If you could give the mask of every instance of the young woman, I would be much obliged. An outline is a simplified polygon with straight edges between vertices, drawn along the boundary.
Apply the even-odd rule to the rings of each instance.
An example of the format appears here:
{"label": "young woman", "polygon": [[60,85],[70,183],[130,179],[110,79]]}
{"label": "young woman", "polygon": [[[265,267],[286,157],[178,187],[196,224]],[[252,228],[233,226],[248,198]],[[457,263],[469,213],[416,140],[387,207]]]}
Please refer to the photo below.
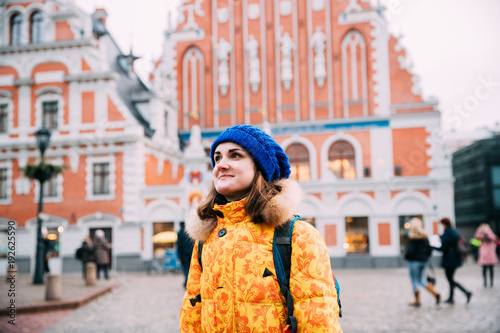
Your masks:
{"label": "young woman", "polygon": [[439,248],[433,247],[433,249],[443,252],[442,261],[442,266],[445,270],[445,272],[449,285],[449,296],[445,303],[452,304],[454,303],[454,290],[456,286],[465,294],[467,303],[469,303],[473,293],[467,290],[454,279],[456,269],[462,265],[461,259],[457,249],[458,243],[460,236],[457,230],[451,226],[451,221],[447,218],[442,218],[440,222],[445,228],[443,233],[441,236],[441,245]]}
{"label": "young woman", "polygon": [[408,260],[409,273],[415,298],[414,302],[408,304],[412,306],[421,306],[420,297],[419,284],[426,288],[431,293],[432,293],[436,300],[436,304],[440,304],[440,295],[435,291],[434,286],[426,281],[426,274],[427,262],[432,253],[432,249],[429,243],[427,232],[423,228],[422,220],[418,218],[414,218],[410,220],[410,226],[408,244],[407,250],[405,254],[405,259]]}
{"label": "young woman", "polygon": [[496,254],[496,248],[497,238],[489,225],[483,222],[478,228],[475,233],[475,238],[480,240],[481,244],[479,248],[478,264],[483,267],[483,277],[484,287],[487,288],[487,271],[489,271],[490,279],[490,287],[493,287],[494,273],[494,267],[498,262],[498,258]]}
{"label": "young woman", "polygon": [[[210,192],[194,214],[186,220],[186,228],[191,237],[196,240],[193,253],[187,287],[180,316],[181,332],[285,332],[287,311],[277,280],[272,249],[274,230],[292,218],[301,198],[301,190],[297,183],[287,179],[290,173],[288,158],[281,147],[267,134],[258,128],[247,125],[237,125],[224,131],[214,142],[211,149],[211,156],[213,168],[213,185]],[[290,279],[290,290],[294,300],[294,313],[298,326],[297,332],[342,332],[338,320],[339,308],[326,245],[318,231],[308,223],[298,220],[293,228]],[[202,256],[203,272],[198,261],[198,242],[204,242]]]}

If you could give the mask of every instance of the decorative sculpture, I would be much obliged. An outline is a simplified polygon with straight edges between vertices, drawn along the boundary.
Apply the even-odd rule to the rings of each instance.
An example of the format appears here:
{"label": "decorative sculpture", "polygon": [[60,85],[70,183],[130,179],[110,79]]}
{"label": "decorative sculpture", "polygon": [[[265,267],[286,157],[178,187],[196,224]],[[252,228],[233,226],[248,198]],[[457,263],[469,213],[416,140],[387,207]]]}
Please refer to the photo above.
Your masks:
{"label": "decorative sculpture", "polygon": [[249,80],[252,92],[257,93],[261,81],[260,72],[260,61],[258,55],[258,49],[259,45],[257,40],[255,39],[253,35],[250,35],[248,41],[245,45],[245,48],[248,53],[249,59]]}
{"label": "decorative sculpture", "polygon": [[313,35],[310,42],[310,47],[314,48],[315,52],[314,63],[314,76],[316,80],[318,87],[322,88],[326,77],[326,63],[325,56],[326,38],[325,34],[321,31],[321,27],[316,27],[316,31]]}
{"label": "decorative sculpture", "polygon": [[221,37],[219,42],[216,46],[217,56],[219,62],[218,69],[218,85],[222,96],[226,96],[228,90],[229,84],[229,68],[228,64],[229,60],[229,56],[233,49],[232,48],[231,44]]}
{"label": "decorative sculpture", "polygon": [[281,66],[281,79],[285,90],[289,90],[291,86],[291,83],[293,79],[292,62],[292,53],[296,48],[295,44],[292,39],[286,31],[280,41],[281,43],[281,51],[282,55]]}

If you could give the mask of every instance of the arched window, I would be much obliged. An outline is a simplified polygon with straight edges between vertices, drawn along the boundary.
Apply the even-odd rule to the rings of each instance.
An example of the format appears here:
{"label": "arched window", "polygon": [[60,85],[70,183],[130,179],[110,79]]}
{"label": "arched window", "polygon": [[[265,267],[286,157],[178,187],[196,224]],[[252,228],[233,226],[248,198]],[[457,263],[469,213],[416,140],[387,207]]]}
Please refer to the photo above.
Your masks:
{"label": "arched window", "polygon": [[352,179],[356,178],[355,159],[355,152],[353,146],[348,142],[344,140],[339,140],[334,142],[330,148],[328,154],[328,168],[333,171],[337,178],[348,179]]}
{"label": "arched window", "polygon": [[309,153],[306,147],[303,144],[297,143],[289,145],[285,152],[288,156],[291,167],[291,173],[290,178],[297,180],[307,181],[311,179],[310,164],[310,160]]}
{"label": "arched window", "polygon": [[368,115],[367,77],[367,70],[366,47],[365,41],[362,35],[356,31],[350,31],[345,37],[342,42],[341,48],[342,62],[342,85],[343,99],[344,117],[362,117]]}
{"label": "arched window", "polygon": [[191,47],[186,53],[183,58],[182,69],[182,78],[183,86],[182,90],[183,98],[183,128],[188,129],[197,124],[203,126],[205,122],[205,98],[204,94],[205,90],[205,62],[203,54],[197,47]]}
{"label": "arched window", "polygon": [[42,34],[43,16],[41,12],[40,11],[36,11],[31,15],[30,20],[30,42],[34,44],[37,43],[41,43],[42,41]]}
{"label": "arched window", "polygon": [[22,44],[21,43],[22,25],[22,18],[21,14],[17,13],[13,15],[12,14],[10,21],[10,45],[14,45],[13,46]]}

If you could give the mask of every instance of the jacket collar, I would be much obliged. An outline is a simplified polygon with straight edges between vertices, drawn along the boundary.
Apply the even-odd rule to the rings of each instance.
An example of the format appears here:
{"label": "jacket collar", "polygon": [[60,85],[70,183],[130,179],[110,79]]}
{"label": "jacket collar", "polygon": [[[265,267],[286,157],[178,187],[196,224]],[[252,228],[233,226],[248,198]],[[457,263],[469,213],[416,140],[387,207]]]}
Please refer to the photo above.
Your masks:
{"label": "jacket collar", "polygon": [[[295,214],[295,210],[302,200],[303,196],[303,192],[300,186],[297,182],[290,179],[283,179],[278,182],[283,189],[281,193],[270,200],[263,211],[264,223],[270,226],[275,227],[285,224]],[[198,216],[195,209],[186,217],[186,231],[192,239],[199,241],[206,241],[218,223],[217,219],[213,219],[201,220]],[[245,198],[240,201],[228,203],[224,205],[216,204],[215,210],[227,214],[239,205],[242,209]]]}

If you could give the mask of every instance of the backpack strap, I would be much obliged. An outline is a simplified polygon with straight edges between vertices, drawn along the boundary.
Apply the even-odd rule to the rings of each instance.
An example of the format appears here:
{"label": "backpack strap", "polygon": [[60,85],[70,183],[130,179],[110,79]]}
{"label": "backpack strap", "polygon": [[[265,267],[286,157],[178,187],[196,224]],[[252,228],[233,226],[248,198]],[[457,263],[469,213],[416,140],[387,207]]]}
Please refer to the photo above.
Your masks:
{"label": "backpack strap", "polygon": [[204,242],[203,241],[199,241],[198,244],[198,261],[201,268],[202,273],[203,271],[202,258],[202,254],[203,246]]}
{"label": "backpack strap", "polygon": [[340,297],[340,286],[332,270],[332,273],[334,281],[337,294],[337,301],[339,308],[339,318],[343,317],[342,316],[342,307]]}
{"label": "backpack strap", "polygon": [[[198,261],[201,268],[202,273],[203,271],[202,258],[202,254],[203,246],[204,242],[200,241],[198,241]],[[199,302],[201,303],[201,294],[197,294],[194,298],[190,298],[190,302],[193,307]]]}
{"label": "backpack strap", "polygon": [[293,219],[288,221],[282,226],[275,228],[273,243],[273,258],[280,290],[286,300],[287,308],[287,316],[286,321],[287,327],[284,329],[294,333],[297,333],[297,322],[296,317],[293,316],[294,308],[293,298],[290,291],[290,276],[291,266],[292,244],[292,238],[294,223],[301,216],[295,215]]}

